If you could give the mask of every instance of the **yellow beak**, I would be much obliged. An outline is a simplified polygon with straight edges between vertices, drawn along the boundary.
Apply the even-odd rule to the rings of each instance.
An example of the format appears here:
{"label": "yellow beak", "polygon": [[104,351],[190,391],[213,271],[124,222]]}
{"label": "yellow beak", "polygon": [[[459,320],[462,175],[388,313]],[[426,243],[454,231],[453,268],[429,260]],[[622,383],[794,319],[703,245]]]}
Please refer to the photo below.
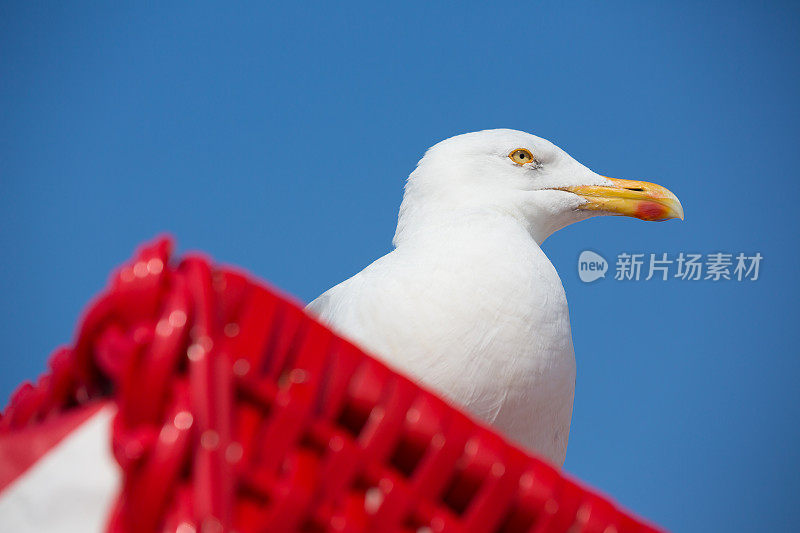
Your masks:
{"label": "yellow beak", "polygon": [[607,214],[633,217],[648,221],[659,221],[676,218],[684,219],[684,213],[681,203],[673,193],[664,187],[648,182],[608,178],[613,184],[608,186],[579,186],[565,187],[557,189],[574,193],[586,199],[587,203],[581,205],[579,209],[605,212]]}

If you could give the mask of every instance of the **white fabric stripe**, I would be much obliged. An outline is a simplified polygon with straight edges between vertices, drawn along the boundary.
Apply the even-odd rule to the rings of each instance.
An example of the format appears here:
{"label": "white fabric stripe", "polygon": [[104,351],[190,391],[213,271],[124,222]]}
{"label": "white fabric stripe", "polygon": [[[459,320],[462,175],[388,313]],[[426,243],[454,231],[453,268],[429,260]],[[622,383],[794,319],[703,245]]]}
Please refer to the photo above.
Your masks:
{"label": "white fabric stripe", "polygon": [[104,531],[108,513],[118,493],[121,473],[111,451],[111,421],[116,409],[110,406],[102,409],[80,425],[47,453],[0,494],[0,530],[17,533],[80,533]]}

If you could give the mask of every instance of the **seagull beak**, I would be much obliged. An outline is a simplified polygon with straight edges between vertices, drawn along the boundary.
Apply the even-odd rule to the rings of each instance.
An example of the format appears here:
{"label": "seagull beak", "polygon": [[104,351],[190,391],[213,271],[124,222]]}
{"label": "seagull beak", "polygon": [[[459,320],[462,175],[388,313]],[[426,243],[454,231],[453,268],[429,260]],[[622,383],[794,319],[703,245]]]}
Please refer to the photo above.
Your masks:
{"label": "seagull beak", "polygon": [[612,184],[605,186],[590,185],[565,187],[557,189],[574,193],[588,201],[578,208],[584,210],[601,211],[605,214],[634,217],[645,221],[659,221],[677,218],[684,219],[684,213],[681,203],[673,193],[664,187],[648,182],[607,178]]}

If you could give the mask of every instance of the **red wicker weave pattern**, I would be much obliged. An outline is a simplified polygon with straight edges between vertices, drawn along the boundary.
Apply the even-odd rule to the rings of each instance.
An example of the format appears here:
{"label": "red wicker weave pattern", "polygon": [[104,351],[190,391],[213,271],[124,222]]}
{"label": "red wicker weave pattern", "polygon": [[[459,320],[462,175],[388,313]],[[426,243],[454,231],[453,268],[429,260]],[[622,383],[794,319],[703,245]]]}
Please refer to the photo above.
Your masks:
{"label": "red wicker weave pattern", "polygon": [[118,407],[113,433],[114,453],[124,472],[123,489],[108,525],[111,532],[323,531],[546,532],[642,532],[655,530],[566,478],[556,470],[505,442],[502,438],[335,335],[309,317],[295,304],[231,269],[213,270],[204,258],[187,258],[176,267],[169,266],[170,243],[165,238],[140,250],[133,263],[116,272],[106,293],[90,307],[81,325],[74,349],[57,350],[50,362],[51,371],[36,384],[20,387],[0,421],[0,432],[26,426],[93,399],[113,396]]}

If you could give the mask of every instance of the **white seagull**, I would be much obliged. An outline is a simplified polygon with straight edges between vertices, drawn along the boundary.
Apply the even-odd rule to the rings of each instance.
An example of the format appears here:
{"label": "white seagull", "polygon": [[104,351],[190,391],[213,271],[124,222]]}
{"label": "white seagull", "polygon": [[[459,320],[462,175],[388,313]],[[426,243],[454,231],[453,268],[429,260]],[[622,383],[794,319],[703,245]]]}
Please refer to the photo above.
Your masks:
{"label": "white seagull", "polygon": [[566,225],[597,215],[625,215],[647,220],[683,219],[683,209],[677,197],[667,189],[651,183],[607,178],[592,171],[547,140],[518,130],[496,129],[458,135],[440,142],[428,150],[408,178],[393,241],[394,250],[320,296],[306,308],[325,323],[393,366],[421,381],[519,443],[559,466],[564,463],[572,412],[576,370],[567,303],[560,277],[540,247],[549,235]]}

